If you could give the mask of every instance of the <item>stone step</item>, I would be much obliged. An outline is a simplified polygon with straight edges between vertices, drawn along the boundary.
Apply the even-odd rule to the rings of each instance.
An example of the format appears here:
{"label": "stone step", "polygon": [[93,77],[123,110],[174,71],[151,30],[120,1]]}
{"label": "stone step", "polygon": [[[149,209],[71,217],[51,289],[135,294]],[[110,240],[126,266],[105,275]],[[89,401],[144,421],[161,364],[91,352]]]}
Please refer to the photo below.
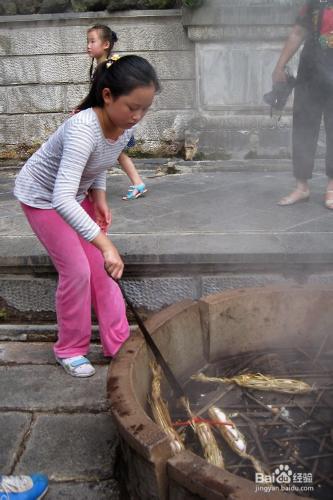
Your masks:
{"label": "stone step", "polygon": [[[43,342],[47,343],[56,341],[57,337],[57,323],[49,324],[8,324],[4,323],[0,325],[0,342],[33,342],[31,343]],[[99,334],[97,325],[92,325],[92,334],[91,338],[92,342],[96,342],[99,343]],[[130,324],[130,330],[134,332],[137,328],[136,324]],[[98,346],[96,346],[92,343],[92,347],[98,349]]]}
{"label": "stone step", "polygon": [[49,476],[50,480],[63,481],[94,481],[110,479],[114,467],[117,439],[116,431],[112,421],[111,415],[106,413],[92,414],[82,412],[77,414],[38,415],[31,430],[31,436],[20,459],[20,463],[16,468],[16,473],[32,470],[41,470]]}
{"label": "stone step", "polygon": [[106,396],[106,380],[107,366],[96,366],[96,373],[93,377],[82,379],[73,378],[69,375],[59,366],[43,365],[4,365],[0,366],[0,398],[2,411],[67,412],[91,411],[95,412],[106,411],[109,407]]}
{"label": "stone step", "polygon": [[[54,342],[57,337],[57,327],[56,322],[49,324],[16,324],[4,323],[0,324],[0,341],[27,342]],[[98,330],[98,326],[94,325],[92,327],[92,341],[95,341],[99,339]]]}
{"label": "stone step", "polygon": [[56,324],[44,324],[40,325],[34,324],[21,324],[13,323],[15,324],[2,323],[0,326],[0,341],[28,342],[31,341],[45,341],[50,342],[56,340]]}
{"label": "stone step", "polygon": [[[0,366],[17,365],[57,365],[52,348],[52,343],[48,342],[34,342],[30,343],[16,342],[0,342]],[[103,365],[107,365],[110,361],[103,356],[101,345],[91,344],[89,355],[90,361],[94,364]]]}
{"label": "stone step", "polygon": [[119,486],[117,481],[113,479],[109,480],[104,481],[76,482],[78,481],[67,482],[51,482],[47,495],[47,500],[58,500],[61,498],[68,500],[76,500],[80,499],[93,500],[120,500]]}
{"label": "stone step", "polygon": [[[117,438],[111,415],[103,412],[96,414],[84,412],[77,414],[66,414],[60,413],[31,415],[30,413],[14,412],[0,412],[0,420],[2,432],[2,445],[0,451],[0,456],[3,473],[8,474],[15,465],[15,473],[24,473],[28,471],[39,470],[48,475],[51,481],[79,481],[83,483],[81,487],[83,490],[85,481],[97,482],[99,480],[106,480],[112,477],[117,443]],[[60,484],[53,487],[54,492],[62,489],[66,490],[66,486]],[[115,481],[109,486],[115,488]],[[91,488],[95,489],[97,485],[91,484]],[[19,444],[24,444],[21,450]],[[68,484],[70,492],[72,488]]]}
{"label": "stone step", "polygon": [[87,379],[80,379],[69,376],[60,366],[56,366],[52,352],[52,345],[47,342],[0,342],[0,417],[1,439],[0,456],[1,470],[2,474],[19,474],[38,470],[48,475],[50,483],[48,497],[54,500],[61,497],[70,499],[85,498],[93,500],[119,499],[119,485],[114,476],[114,470],[118,445],[118,438],[110,411],[106,393],[106,376],[109,363],[102,357],[101,346],[92,345],[89,357],[95,364],[97,374]]}

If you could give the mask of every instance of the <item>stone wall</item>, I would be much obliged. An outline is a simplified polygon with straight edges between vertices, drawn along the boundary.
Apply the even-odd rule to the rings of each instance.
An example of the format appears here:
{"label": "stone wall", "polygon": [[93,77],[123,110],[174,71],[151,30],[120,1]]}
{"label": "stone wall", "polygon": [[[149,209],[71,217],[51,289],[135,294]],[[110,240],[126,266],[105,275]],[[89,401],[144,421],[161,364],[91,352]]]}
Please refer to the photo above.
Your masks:
{"label": "stone wall", "polygon": [[[97,21],[111,26],[120,35],[116,51],[122,54],[135,52],[148,58],[156,67],[162,83],[162,92],[158,95],[152,108],[138,128],[136,155],[170,156],[181,153],[184,146],[188,159],[289,158],[291,149],[291,120],[292,100],[290,99],[281,119],[270,117],[270,109],[263,101],[263,94],[271,90],[271,74],[299,7],[305,0],[205,0],[204,6],[198,9],[150,11],[129,11],[114,13],[74,13],[46,15],[0,17],[0,114],[0,144],[2,148],[1,158],[28,154],[56,128],[86,93],[89,59],[85,52],[86,29]],[[319,155],[323,153],[325,141],[319,140]],[[291,63],[291,69],[296,69],[298,54]]]}
{"label": "stone wall", "polygon": [[[195,149],[205,157],[213,155],[222,158],[249,158],[290,157],[290,152],[292,99],[290,99],[281,119],[276,116],[271,119],[269,107],[263,102],[263,94],[271,90],[271,75],[300,5],[304,4],[304,0],[206,0],[205,6],[197,10],[188,10],[184,12],[183,23],[187,30],[189,39],[195,44],[196,56],[197,91],[197,115],[187,127],[186,134],[190,149],[196,143]],[[298,53],[291,62],[290,67],[295,73],[298,59]]]}
{"label": "stone wall", "polygon": [[120,12],[112,15],[105,13],[64,14],[0,17],[0,107],[0,141],[3,159],[27,154],[49,135],[66,118],[68,114],[87,92],[90,60],[86,53],[86,29],[97,22],[109,25],[118,33],[119,41],[115,49],[119,54],[135,53],[145,57],[154,65],[161,80],[162,90],[157,97],[151,110],[140,125],[137,135],[139,150],[162,156],[174,154],[182,147],[182,124],[195,108],[195,68],[193,43],[189,41],[181,22],[181,12],[177,10],[159,11],[132,11]]}
{"label": "stone wall", "polygon": [[[69,12],[94,12],[107,10],[108,12],[133,9],[162,9],[179,7],[181,0],[0,0],[0,15],[33,14],[58,13]],[[201,0],[186,0],[184,1],[197,2]]]}

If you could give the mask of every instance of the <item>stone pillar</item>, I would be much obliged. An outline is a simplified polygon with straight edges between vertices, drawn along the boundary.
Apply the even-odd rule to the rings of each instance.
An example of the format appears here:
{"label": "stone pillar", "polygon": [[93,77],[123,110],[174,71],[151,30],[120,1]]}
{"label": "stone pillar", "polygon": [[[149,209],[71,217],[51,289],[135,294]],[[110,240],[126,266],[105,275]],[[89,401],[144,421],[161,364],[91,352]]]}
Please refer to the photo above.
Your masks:
{"label": "stone pillar", "polygon": [[[290,157],[291,103],[290,101],[279,122],[276,117],[270,118],[270,109],[263,101],[263,94],[271,90],[271,75],[284,42],[295,19],[297,10],[305,1],[299,0],[206,0],[204,6],[196,10],[184,9],[182,21],[190,40],[195,43],[197,84],[196,91],[197,113],[185,131],[185,149],[188,154],[188,159],[196,153],[197,158],[221,158]],[[297,57],[290,64],[295,72]]]}

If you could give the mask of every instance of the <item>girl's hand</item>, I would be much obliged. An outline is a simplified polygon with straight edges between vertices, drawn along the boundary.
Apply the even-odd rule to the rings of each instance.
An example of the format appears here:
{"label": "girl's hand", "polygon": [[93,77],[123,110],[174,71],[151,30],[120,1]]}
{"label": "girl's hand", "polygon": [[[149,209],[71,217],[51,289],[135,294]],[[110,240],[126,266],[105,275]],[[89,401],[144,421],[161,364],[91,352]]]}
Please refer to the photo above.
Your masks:
{"label": "girl's hand", "polygon": [[104,233],[107,233],[112,221],[112,217],[111,210],[107,204],[106,202],[102,203],[96,203],[94,204],[95,212],[96,222]]}
{"label": "girl's hand", "polygon": [[116,280],[120,279],[123,273],[124,264],[115,246],[111,245],[110,249],[103,252],[104,261],[104,265],[105,269],[109,276]]}
{"label": "girl's hand", "polygon": [[108,205],[106,199],[106,194],[103,190],[91,189],[88,194],[90,200],[93,204],[95,212],[95,218],[96,222],[100,227],[105,234],[109,228],[111,224],[112,218],[111,210]]}
{"label": "girl's hand", "polygon": [[121,258],[117,249],[110,239],[101,231],[97,235],[91,242],[93,245],[101,251],[104,261],[104,267],[109,276],[116,280],[120,279],[123,273],[124,268],[124,264]]}

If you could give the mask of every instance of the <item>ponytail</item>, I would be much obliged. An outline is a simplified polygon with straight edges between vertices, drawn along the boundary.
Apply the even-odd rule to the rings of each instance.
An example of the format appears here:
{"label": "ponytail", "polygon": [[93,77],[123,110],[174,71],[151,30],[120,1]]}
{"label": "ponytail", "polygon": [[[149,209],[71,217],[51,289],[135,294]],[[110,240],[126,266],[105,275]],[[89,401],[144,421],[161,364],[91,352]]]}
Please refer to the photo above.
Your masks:
{"label": "ponytail", "polygon": [[77,108],[80,111],[92,107],[103,107],[104,103],[103,96],[103,88],[109,88],[113,99],[116,99],[121,96],[130,94],[135,88],[153,85],[156,92],[160,90],[160,85],[155,71],[152,65],[145,59],[136,55],[127,55],[122,57],[114,56],[110,59],[98,65],[94,74],[90,90],[85,99],[81,102]]}
{"label": "ponytail", "polygon": [[94,56],[91,61],[91,64],[89,70],[89,80],[92,81],[93,77],[94,70],[93,72],[94,66]]}

